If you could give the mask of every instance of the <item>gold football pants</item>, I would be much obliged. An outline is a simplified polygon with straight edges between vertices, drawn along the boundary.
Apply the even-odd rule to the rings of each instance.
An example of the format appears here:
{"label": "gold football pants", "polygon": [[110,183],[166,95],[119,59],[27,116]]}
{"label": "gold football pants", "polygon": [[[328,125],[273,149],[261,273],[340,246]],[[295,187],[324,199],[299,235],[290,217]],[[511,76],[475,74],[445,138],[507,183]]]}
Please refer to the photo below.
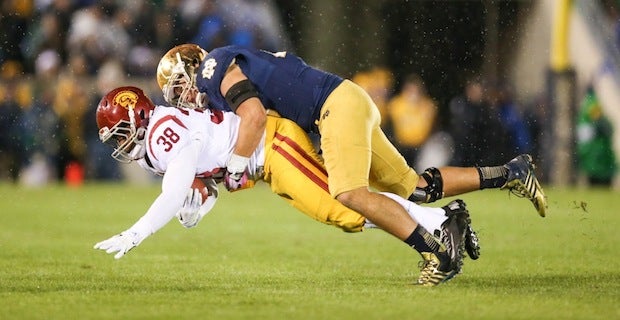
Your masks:
{"label": "gold football pants", "polygon": [[264,181],[269,183],[272,191],[280,196],[293,206],[315,220],[338,227],[347,232],[357,232],[362,231],[365,220],[363,216],[343,205],[332,197],[329,192],[327,173],[320,157],[316,152],[314,146],[306,133],[295,123],[287,119],[269,115],[267,119],[265,148]]}
{"label": "gold football pants", "polygon": [[380,126],[381,119],[378,109],[368,94],[361,87],[346,79],[330,94],[321,110],[320,117],[318,123],[321,140],[322,154],[329,177],[329,190],[333,197],[347,191],[369,186],[381,191],[394,193],[406,199],[413,193],[419,178],[415,171],[409,166],[404,158],[386,137]]}

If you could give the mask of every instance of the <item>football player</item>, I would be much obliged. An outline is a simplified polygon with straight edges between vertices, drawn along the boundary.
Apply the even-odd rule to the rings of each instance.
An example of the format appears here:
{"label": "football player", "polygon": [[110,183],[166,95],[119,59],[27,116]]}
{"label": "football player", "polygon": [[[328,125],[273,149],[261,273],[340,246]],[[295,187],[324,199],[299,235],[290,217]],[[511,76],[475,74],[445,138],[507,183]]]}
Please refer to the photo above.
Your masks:
{"label": "football player", "polygon": [[419,251],[425,258],[426,272],[433,275],[432,279],[443,279],[449,277],[449,264],[454,264],[444,254],[434,249],[436,245],[426,240],[432,238],[427,230],[416,223],[399,204],[382,194],[371,190],[388,191],[415,202],[432,202],[445,196],[451,196],[486,188],[505,188],[529,199],[542,217],[546,214],[546,198],[535,176],[531,156],[522,154],[506,164],[492,167],[476,167],[464,168],[448,167],[427,169],[419,176],[408,164],[386,137],[381,128],[379,111],[372,100],[362,88],[348,80],[308,65],[300,58],[288,52],[273,52],[235,46],[216,48],[209,52],[192,43],[171,48],[161,59],[157,71],[157,80],[166,101],[176,107],[189,109],[208,106],[215,109],[235,112],[240,118],[238,137],[232,154],[226,163],[224,182],[228,189],[234,189],[243,178],[250,163],[250,156],[259,143],[267,122],[267,109],[274,110],[282,116],[295,122],[305,131],[318,133],[331,196],[375,223],[380,227]]}
{"label": "football player", "polygon": [[[182,109],[154,105],[141,89],[134,87],[119,87],[106,94],[99,103],[96,116],[101,141],[113,146],[112,158],[124,162],[136,161],[142,168],[163,176],[161,193],[143,216],[133,226],[117,235],[96,244],[95,248],[111,253],[118,259],[166,224],[176,215],[185,227],[194,227],[213,206],[217,198],[216,180],[221,180],[238,138],[240,118],[233,113],[200,108]],[[358,232],[365,228],[375,228],[374,224],[334,199],[329,193],[326,171],[307,134],[292,121],[275,115],[269,115],[257,148],[250,155],[243,176],[231,190],[239,190],[252,187],[258,178],[267,182],[273,191],[305,214],[324,223],[334,225],[348,232]],[[395,200],[410,216],[436,235],[427,240],[435,246],[434,250],[446,254],[450,262],[449,269],[444,270],[446,277],[436,278],[436,274],[423,271],[417,283],[424,285],[435,285],[449,279],[460,271],[465,248],[472,259],[477,259],[479,252],[478,240],[470,225],[470,218],[464,202],[457,200],[442,208],[425,208],[392,194],[383,194]],[[195,177],[207,179],[211,194],[204,203],[200,193],[190,188]]]}

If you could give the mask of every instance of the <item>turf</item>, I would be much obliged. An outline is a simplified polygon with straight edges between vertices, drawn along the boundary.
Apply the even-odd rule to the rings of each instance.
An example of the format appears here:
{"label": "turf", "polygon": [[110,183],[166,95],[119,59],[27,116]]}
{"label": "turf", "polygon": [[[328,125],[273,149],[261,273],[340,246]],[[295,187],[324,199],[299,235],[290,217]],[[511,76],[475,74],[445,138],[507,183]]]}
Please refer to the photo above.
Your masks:
{"label": "turf", "polygon": [[[271,193],[265,185],[258,185],[255,190],[223,194],[216,207],[195,229],[185,229],[174,220],[119,261],[91,246],[127,228],[139,218],[158,192],[158,186],[139,186],[94,184],[76,188],[57,186],[40,189],[25,189],[0,183],[0,319],[386,319],[620,319],[620,260],[614,247],[619,243],[620,203],[617,192],[598,189],[587,190],[547,188],[550,208],[546,218],[539,218],[529,202],[496,190],[483,191],[464,196],[481,239],[482,253],[478,261],[466,260],[463,273],[448,283],[434,288],[420,288],[410,285],[418,275],[418,255],[403,244],[379,230],[370,230],[357,234],[346,234],[333,227],[320,224],[301,214]],[[435,205],[448,203],[445,199]]]}

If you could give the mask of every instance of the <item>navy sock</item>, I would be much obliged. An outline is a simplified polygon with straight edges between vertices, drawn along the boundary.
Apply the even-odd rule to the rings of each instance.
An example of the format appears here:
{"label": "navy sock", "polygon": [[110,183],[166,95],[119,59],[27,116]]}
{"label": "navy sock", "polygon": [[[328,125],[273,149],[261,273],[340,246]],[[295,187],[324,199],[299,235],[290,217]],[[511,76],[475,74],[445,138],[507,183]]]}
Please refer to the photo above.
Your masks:
{"label": "navy sock", "polygon": [[408,238],[404,242],[419,252],[438,252],[440,249],[440,245],[434,237],[424,228],[419,224],[416,228]]}
{"label": "navy sock", "polygon": [[494,188],[498,188],[502,186],[506,183],[507,179],[508,171],[504,166],[496,166],[492,167],[475,167],[478,171],[480,178],[480,189]]}

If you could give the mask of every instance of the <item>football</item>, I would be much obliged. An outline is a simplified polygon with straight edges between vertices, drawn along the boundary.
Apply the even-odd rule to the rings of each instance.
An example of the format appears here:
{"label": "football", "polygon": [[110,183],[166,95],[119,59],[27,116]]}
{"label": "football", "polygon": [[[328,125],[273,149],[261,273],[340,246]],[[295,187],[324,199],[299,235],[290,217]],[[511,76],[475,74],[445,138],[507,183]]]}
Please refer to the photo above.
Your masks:
{"label": "football", "polygon": [[209,191],[207,187],[201,178],[195,178],[191,186],[192,189],[198,189],[202,196],[202,203],[203,205],[209,196]]}

